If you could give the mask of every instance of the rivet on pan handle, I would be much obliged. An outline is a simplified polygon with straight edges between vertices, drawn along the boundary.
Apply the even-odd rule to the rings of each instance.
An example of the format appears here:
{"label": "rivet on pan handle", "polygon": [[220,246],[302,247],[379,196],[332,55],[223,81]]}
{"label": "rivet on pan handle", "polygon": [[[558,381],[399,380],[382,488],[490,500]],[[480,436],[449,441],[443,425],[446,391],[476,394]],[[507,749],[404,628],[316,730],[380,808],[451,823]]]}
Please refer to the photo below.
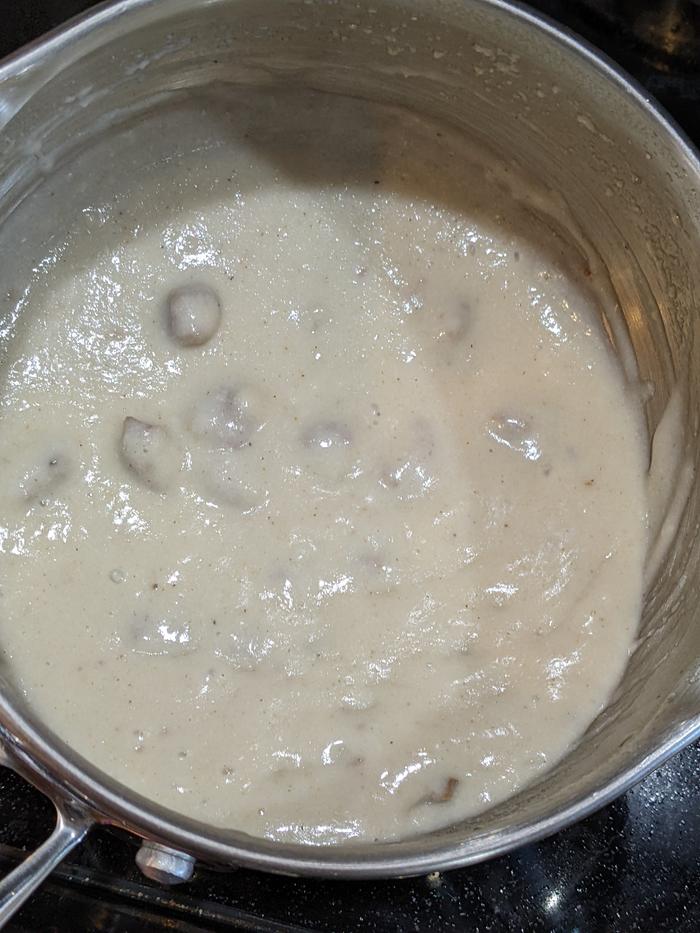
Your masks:
{"label": "rivet on pan handle", "polygon": [[136,864],[145,876],[162,884],[173,885],[189,881],[194,873],[195,859],[190,855],[152,841],[146,840],[142,844],[136,856]]}
{"label": "rivet on pan handle", "polygon": [[79,844],[93,824],[93,820],[83,814],[71,812],[69,808],[56,804],[57,816],[56,826],[51,836],[8,875],[0,881],[0,928],[2,928],[13,915],[71,850]]}

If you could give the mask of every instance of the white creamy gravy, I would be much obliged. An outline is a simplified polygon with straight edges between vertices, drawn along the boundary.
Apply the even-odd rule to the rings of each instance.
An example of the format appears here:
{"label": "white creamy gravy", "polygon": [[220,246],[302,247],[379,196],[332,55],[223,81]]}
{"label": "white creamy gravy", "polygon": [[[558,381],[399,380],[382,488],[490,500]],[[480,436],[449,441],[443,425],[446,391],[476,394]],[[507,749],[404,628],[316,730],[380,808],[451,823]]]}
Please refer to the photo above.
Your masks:
{"label": "white creamy gravy", "polygon": [[[631,652],[640,612],[647,534],[647,444],[641,412],[604,335],[582,261],[502,187],[486,158],[453,132],[404,112],[318,94],[228,90],[166,109],[87,153],[40,189],[2,232],[7,295],[4,308],[0,474],[0,638],[5,659],[36,711],[74,748],[134,789],[188,815],[273,838],[315,842],[396,838],[471,815],[511,795],[562,757],[606,703]],[[20,260],[44,223],[47,230],[29,275]]]}

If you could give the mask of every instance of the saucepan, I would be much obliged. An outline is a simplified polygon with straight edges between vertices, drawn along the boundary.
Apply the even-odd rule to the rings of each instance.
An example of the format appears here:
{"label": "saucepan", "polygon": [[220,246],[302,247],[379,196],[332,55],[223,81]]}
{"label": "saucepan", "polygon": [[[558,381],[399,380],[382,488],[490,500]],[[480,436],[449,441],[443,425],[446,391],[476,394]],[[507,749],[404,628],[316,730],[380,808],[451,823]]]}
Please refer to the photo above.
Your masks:
{"label": "saucepan", "polygon": [[4,761],[52,799],[58,812],[55,833],[0,884],[1,923],[96,823],[121,827],[143,840],[136,860],[147,875],[166,883],[189,879],[196,860],[222,866],[243,866],[284,874],[353,878],[409,876],[478,862],[553,833],[610,801],[700,734],[700,494],[693,479],[700,456],[700,161],[681,133],[643,90],[584,42],[522,6],[497,0],[121,0],[102,6],[15,55],[0,66],[0,223],[53,169],[116,123],[147,113],[172,94],[207,83],[305,87],[411,107],[459,128],[548,187],[596,253],[618,312],[607,324],[611,339],[633,376],[648,386],[646,412],[650,437],[671,417],[676,419],[674,454],[665,461],[662,481],[666,499],[637,645],[615,697],[576,746],[553,770],[512,798],[467,821],[399,842],[323,847],[274,842],[195,822],[141,797],[91,766],[31,715],[7,672],[0,683],[0,734]]}

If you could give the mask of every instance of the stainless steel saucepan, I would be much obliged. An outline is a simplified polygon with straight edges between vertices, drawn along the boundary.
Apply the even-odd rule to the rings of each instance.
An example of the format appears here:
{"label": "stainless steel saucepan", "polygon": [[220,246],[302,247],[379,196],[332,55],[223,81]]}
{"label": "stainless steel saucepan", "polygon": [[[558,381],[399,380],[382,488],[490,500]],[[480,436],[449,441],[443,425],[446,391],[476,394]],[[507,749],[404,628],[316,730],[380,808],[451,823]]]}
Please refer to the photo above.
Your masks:
{"label": "stainless steel saucepan", "polygon": [[[0,223],[59,162],[104,133],[109,122],[152,108],[174,91],[212,82],[301,86],[405,105],[461,128],[559,193],[562,203],[607,268],[641,378],[655,387],[646,409],[652,435],[675,386],[684,416],[677,468],[669,464],[671,489],[681,486],[700,456],[700,162],[681,133],[637,85],[583,42],[517,4],[492,0],[120,0],[100,7],[7,60],[0,68]],[[191,821],[140,797],[92,767],[31,716],[8,679],[0,684],[0,730],[5,762],[53,799],[59,815],[54,835],[0,884],[0,924],[4,921],[95,823],[120,826],[144,840],[137,859],[145,873],[166,882],[188,879],[196,859],[225,866],[246,866],[279,873],[358,878],[413,875],[477,862],[550,834],[604,805],[700,734],[700,496],[694,483],[688,496],[668,502],[681,521],[646,596],[639,642],[613,702],[565,759],[535,784],[475,819],[401,842],[329,848],[275,843]]]}

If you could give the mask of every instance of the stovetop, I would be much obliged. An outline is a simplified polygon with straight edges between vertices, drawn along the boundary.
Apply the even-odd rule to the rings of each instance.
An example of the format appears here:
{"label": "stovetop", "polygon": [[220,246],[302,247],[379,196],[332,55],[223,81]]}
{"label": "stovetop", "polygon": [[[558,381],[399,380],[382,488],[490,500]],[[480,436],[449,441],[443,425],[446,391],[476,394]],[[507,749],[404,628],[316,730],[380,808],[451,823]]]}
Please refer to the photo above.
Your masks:
{"label": "stovetop", "polygon": [[[147,881],[134,866],[135,841],[106,828],[94,831],[18,914],[7,929],[24,933],[76,933],[98,931],[138,933],[240,930],[247,931],[415,931],[437,933],[452,931],[569,931],[573,933],[700,930],[700,743],[687,749],[611,805],[552,838],[482,865],[427,878],[374,882],[338,882],[280,878],[245,870],[226,873],[200,868],[190,884],[168,890]],[[700,0],[536,0],[531,5],[575,30],[626,68],[658,99],[700,147]],[[12,773],[0,769],[0,868],[5,870],[50,833],[54,819],[51,805]],[[3,5],[0,56],[91,5],[87,0],[17,0]]]}

